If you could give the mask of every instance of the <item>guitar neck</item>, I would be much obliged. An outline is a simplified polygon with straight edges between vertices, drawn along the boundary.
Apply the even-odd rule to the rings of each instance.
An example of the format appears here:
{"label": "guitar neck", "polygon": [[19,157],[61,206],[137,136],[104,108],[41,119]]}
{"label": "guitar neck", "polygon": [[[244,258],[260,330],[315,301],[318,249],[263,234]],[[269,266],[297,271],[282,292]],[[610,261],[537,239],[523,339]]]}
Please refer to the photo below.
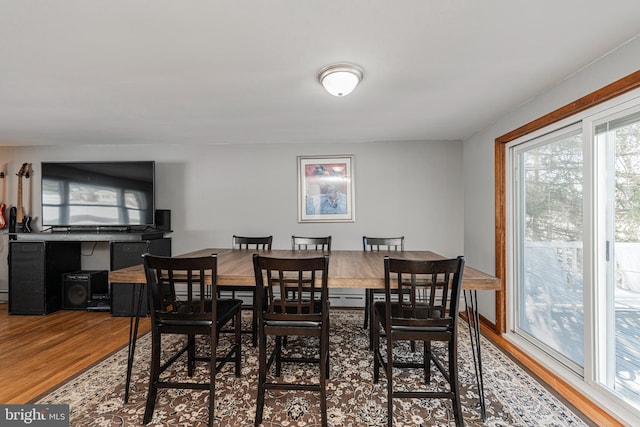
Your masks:
{"label": "guitar neck", "polygon": [[18,176],[18,194],[17,209],[17,213],[16,218],[17,222],[22,222],[24,218],[23,202],[22,193],[22,176]]}

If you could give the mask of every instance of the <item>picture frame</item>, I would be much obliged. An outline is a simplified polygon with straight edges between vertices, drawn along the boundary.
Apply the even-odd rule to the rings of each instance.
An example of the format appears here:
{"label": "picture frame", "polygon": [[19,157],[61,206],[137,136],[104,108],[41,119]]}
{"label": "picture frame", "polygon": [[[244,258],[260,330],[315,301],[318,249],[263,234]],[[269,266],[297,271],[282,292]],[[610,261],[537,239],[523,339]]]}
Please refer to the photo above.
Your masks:
{"label": "picture frame", "polygon": [[353,155],[339,155],[337,156],[298,156],[298,222],[304,223],[309,222],[355,222]]}

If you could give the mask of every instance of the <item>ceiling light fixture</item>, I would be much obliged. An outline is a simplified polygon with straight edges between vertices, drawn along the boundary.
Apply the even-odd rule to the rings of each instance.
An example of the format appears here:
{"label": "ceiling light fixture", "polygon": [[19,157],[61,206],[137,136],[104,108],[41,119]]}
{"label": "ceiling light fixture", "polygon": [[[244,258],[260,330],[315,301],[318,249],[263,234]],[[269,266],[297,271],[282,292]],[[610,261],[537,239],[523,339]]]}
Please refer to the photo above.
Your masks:
{"label": "ceiling light fixture", "polygon": [[346,63],[338,63],[323,68],[320,72],[318,78],[320,82],[329,93],[335,96],[341,97],[349,94],[353,91],[363,78],[363,72],[361,68],[355,65]]}

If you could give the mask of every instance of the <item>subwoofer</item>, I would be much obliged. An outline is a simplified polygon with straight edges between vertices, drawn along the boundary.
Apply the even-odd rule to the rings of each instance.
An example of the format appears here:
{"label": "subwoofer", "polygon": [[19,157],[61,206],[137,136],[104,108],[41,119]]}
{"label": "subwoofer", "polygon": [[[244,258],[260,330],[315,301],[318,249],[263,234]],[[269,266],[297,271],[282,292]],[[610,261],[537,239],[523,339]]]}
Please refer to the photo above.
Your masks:
{"label": "subwoofer", "polygon": [[67,273],[63,274],[63,309],[89,309],[98,310],[102,308],[108,311],[109,307],[108,303],[110,298],[109,294],[108,273],[106,270],[86,270]]}
{"label": "subwoofer", "polygon": [[64,280],[63,309],[87,309],[87,302],[89,298],[89,294],[88,283],[84,281],[68,281]]}

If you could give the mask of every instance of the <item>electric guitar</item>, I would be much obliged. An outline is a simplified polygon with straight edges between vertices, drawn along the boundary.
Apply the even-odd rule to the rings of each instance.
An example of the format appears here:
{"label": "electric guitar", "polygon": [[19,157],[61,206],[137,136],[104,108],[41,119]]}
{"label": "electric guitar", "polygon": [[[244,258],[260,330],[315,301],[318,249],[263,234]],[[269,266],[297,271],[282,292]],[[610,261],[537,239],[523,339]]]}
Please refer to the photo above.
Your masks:
{"label": "electric guitar", "polygon": [[[0,202],[0,229],[4,229],[5,228],[7,224],[6,223],[5,212],[6,204],[1,201]],[[0,179],[2,179],[2,188],[3,200],[4,198],[4,179],[5,175],[4,172],[0,172]]]}
{"label": "electric guitar", "polygon": [[31,222],[32,218],[25,215],[23,205],[23,191],[22,178],[24,177],[28,179],[31,174],[31,163],[23,163],[23,164],[17,175],[18,177],[18,191],[17,214],[16,221],[20,224],[23,232],[27,233],[31,232]]}

